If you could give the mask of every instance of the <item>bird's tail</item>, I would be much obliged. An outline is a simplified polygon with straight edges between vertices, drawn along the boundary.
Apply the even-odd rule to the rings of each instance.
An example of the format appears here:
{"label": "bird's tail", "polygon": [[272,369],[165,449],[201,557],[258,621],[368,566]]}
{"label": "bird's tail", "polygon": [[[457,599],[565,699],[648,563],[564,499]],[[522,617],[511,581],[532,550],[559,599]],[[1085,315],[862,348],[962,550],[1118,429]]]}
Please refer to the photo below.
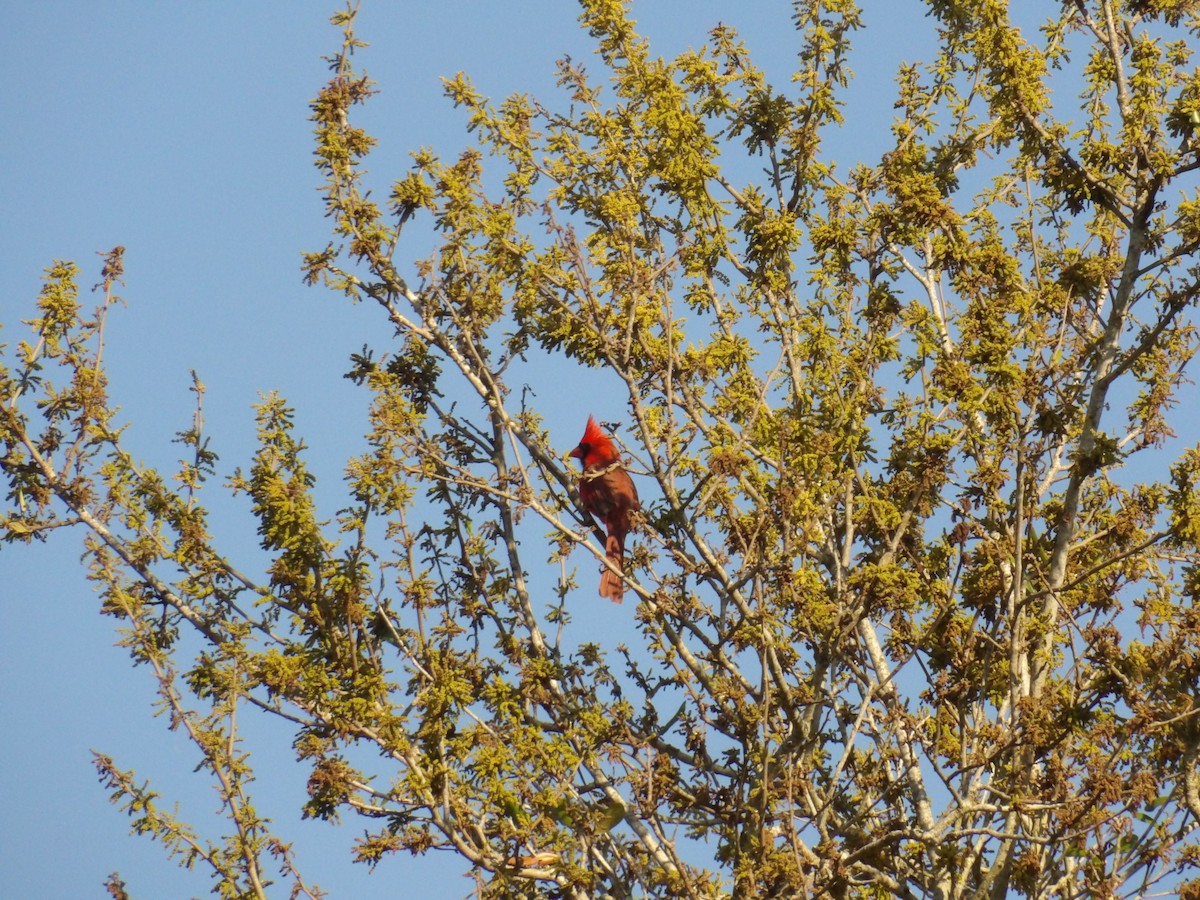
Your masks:
{"label": "bird's tail", "polygon": [[[605,566],[601,575],[599,590],[599,595],[619,604],[623,602],[624,581],[615,573]],[[609,562],[618,569],[623,571],[624,539],[624,534],[610,531],[606,540],[606,556]]]}

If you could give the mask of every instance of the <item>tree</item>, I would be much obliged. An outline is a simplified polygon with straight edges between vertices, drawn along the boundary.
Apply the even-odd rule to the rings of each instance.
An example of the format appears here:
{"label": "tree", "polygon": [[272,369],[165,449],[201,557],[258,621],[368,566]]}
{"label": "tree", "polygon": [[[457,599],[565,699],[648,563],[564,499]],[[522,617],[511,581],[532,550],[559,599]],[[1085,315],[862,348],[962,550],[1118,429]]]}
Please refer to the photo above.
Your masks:
{"label": "tree", "polygon": [[[97,315],[82,313],[77,266],[61,261],[48,268],[30,338],[10,350],[2,377],[6,541],[41,540],[62,526],[84,529],[91,572],[134,660],[157,678],[171,721],[194,740],[227,808],[230,834],[213,842],[159,807],[150,788],[101,755],[97,769],[137,825],[186,861],[209,865],[224,896],[265,896],[273,854],[295,893],[313,896],[282,840],[254,810],[235,717],[246,708],[290,722],[309,781],[308,817],[358,816],[371,823],[357,858],[449,848],[478,874],[485,896],[1141,896],[1168,887],[1198,897],[1200,619],[1198,447],[1168,458],[1173,412],[1193,353],[1200,201],[1188,176],[1199,168],[1200,85],[1187,46],[1200,21],[1186,0],[1068,2],[1036,32],[1016,27],[1004,2],[929,0],[940,38],[927,61],[900,70],[891,148],[879,161],[837,166],[822,143],[840,125],[859,10],[848,0],[797,1],[798,68],[788,89],[773,88],[729,27],[671,62],[654,57],[617,0],[583,0],[581,22],[595,40],[610,87],[564,59],[559,107],[516,95],[494,106],[459,75],[445,86],[479,143],[451,162],[423,149],[380,205],[362,166],[374,142],[352,119],[373,88],[355,66],[354,7],[333,17],[343,39],[312,112],[334,241],[305,257],[305,280],[380,306],[396,338],[354,356],[349,376],[373,396],[369,449],[347,463],[347,506],[323,521],[287,402],[273,395],[259,407],[259,450],[228,484],[253,507],[268,565],[257,575],[237,570],[209,528],[202,496],[219,463],[197,416],[172,477],[136,464],[106,393],[101,339],[123,270],[120,247],[104,257]],[[573,606],[593,602],[604,531],[581,510],[568,437],[547,434],[526,385],[550,376],[628,410],[623,436],[643,501],[624,566],[635,627],[617,648],[562,640]],[[409,263],[403,253],[414,228],[439,239],[433,255]]]}

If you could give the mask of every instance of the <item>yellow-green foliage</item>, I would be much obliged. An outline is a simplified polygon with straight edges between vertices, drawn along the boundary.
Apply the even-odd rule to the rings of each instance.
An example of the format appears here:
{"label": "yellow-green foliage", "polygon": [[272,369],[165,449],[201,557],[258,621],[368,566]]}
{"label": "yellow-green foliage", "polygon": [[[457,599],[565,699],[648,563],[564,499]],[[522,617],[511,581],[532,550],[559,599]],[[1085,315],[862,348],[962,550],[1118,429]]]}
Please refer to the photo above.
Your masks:
{"label": "yellow-green foliage", "polygon": [[[178,436],[186,457],[170,476],[139,465],[114,421],[100,349],[122,270],[120,247],[105,255],[98,312],[83,311],[74,263],[48,268],[28,337],[6,351],[0,371],[0,465],[9,486],[0,528],[7,543],[30,542],[71,524],[86,529],[90,573],[133,661],[154,673],[168,723],[187,732],[220,794],[231,835],[209,842],[162,808],[151,789],[101,755],[96,764],[117,803],[185,865],[207,864],[224,896],[263,896],[263,853],[279,855],[296,894],[309,893],[274,829],[254,811],[237,717],[263,711],[288,724],[309,784],[304,816],[367,819],[355,858],[385,866],[400,852],[457,852],[487,897],[573,896],[1087,897],[1195,891],[1200,788],[1196,687],[1200,672],[1200,450],[1167,459],[1196,346],[1200,90],[1189,58],[1197,27],[1194,3],[1090,1],[1045,6],[1040,30],[1012,21],[1017,3],[950,0],[908,4],[930,27],[930,47],[895,73],[893,118],[866,124],[845,107],[859,33],[872,19],[848,0],[795,2],[795,71],[767,74],[727,24],[675,59],[660,58],[619,0],[582,0],[580,23],[596,43],[596,64],[560,60],[558,96],[488,98],[461,72],[443,84],[474,142],[454,160],[417,148],[410,169],[375,185],[363,165],[377,142],[353,121],[375,88],[354,66],[356,6],[334,16],[343,41],[311,112],[332,242],[303,256],[304,279],[381,309],[378,343],[352,355],[348,377],[372,396],[366,448],[347,463],[345,505],[324,511],[287,401],[271,394],[258,407],[258,451],[227,483],[255,517],[262,566],[245,573],[232,562],[253,539],[213,533],[202,499],[218,466],[199,417]],[[564,396],[583,416],[627,411],[614,430],[642,497],[623,562],[628,589],[612,630],[581,639],[572,617],[593,597],[605,535],[582,509],[567,454],[579,434],[548,433]],[[877,158],[835,158],[826,145],[857,127],[889,145]],[[423,260],[405,256],[413,229],[437,242]]]}

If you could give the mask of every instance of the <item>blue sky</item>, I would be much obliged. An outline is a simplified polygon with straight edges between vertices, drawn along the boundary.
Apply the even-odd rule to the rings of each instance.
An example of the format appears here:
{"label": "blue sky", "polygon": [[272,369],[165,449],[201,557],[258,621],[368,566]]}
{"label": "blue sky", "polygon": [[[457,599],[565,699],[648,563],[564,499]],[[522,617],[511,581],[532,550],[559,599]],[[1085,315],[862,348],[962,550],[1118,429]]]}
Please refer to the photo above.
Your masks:
{"label": "blue sky", "polygon": [[[113,399],[122,407],[134,456],[170,471],[178,450],[170,438],[191,422],[190,369],[206,383],[205,419],[225,477],[253,451],[253,405],[262,391],[279,390],[291,401],[330,515],[337,507],[343,461],[363,448],[367,397],[342,378],[349,355],[367,342],[384,347],[391,331],[377,311],[300,283],[300,252],[323,247],[328,238],[312,156],[307,104],[327,77],[322,57],[337,47],[332,3],[295,0],[232,4],[46,1],[6,5],[0,68],[7,89],[0,200],[7,225],[0,247],[0,340],[15,343],[32,313],[41,270],[57,258],[80,262],[83,285],[98,281],[99,251],[126,246],[126,307],[111,318],[107,352]],[[181,872],[152,842],[128,835],[128,819],[107,801],[89,763],[93,747],[147,778],[199,828],[218,828],[216,796],[193,768],[197,758],[190,744],[150,716],[154,684],[128,665],[79,565],[80,534],[59,534],[49,544],[0,548],[0,708],[4,721],[0,792],[6,811],[0,830],[0,879],[12,896],[51,898],[100,896],[105,875],[119,869],[135,898],[207,896],[207,874]],[[553,100],[555,58],[593,59],[574,4],[556,0],[507,4],[484,0],[407,4],[366,0],[357,28],[371,45],[358,59],[382,91],[361,119],[382,142],[368,165],[382,185],[406,171],[409,151],[427,145],[450,157],[466,142],[463,116],[442,97],[439,78],[465,69],[482,92],[497,98],[517,90]],[[337,897],[461,897],[473,891],[455,860],[393,858],[372,873],[348,863],[348,848],[363,826],[298,822],[305,773],[291,764],[287,733],[268,722],[248,726],[269,748],[257,787],[260,804],[295,845],[303,872]],[[738,28],[756,61],[784,88],[798,44],[785,0],[722,3],[708,0],[643,0],[633,10],[655,53],[670,56],[699,43],[719,20]],[[870,1],[847,144],[861,153],[886,142],[896,62],[930,27],[928,20]],[[242,505],[210,492],[218,532],[252,544],[253,527]],[[565,401],[547,412],[566,449],[577,439],[583,417]],[[611,611],[592,606],[597,623]]]}

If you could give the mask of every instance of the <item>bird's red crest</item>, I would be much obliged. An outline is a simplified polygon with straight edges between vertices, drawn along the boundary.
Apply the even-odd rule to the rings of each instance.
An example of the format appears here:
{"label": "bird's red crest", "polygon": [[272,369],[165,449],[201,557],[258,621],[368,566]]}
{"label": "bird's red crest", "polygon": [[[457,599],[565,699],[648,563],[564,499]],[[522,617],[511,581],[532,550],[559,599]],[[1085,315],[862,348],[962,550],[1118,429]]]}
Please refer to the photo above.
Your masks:
{"label": "bird's red crest", "polygon": [[607,441],[608,437],[602,430],[596,422],[593,416],[589,415],[581,443],[595,444],[599,442]]}
{"label": "bird's red crest", "polygon": [[571,451],[570,456],[581,460],[585,466],[595,463],[604,464],[615,460],[619,457],[611,439],[600,427],[593,416],[589,415],[584,433],[577,447]]}

